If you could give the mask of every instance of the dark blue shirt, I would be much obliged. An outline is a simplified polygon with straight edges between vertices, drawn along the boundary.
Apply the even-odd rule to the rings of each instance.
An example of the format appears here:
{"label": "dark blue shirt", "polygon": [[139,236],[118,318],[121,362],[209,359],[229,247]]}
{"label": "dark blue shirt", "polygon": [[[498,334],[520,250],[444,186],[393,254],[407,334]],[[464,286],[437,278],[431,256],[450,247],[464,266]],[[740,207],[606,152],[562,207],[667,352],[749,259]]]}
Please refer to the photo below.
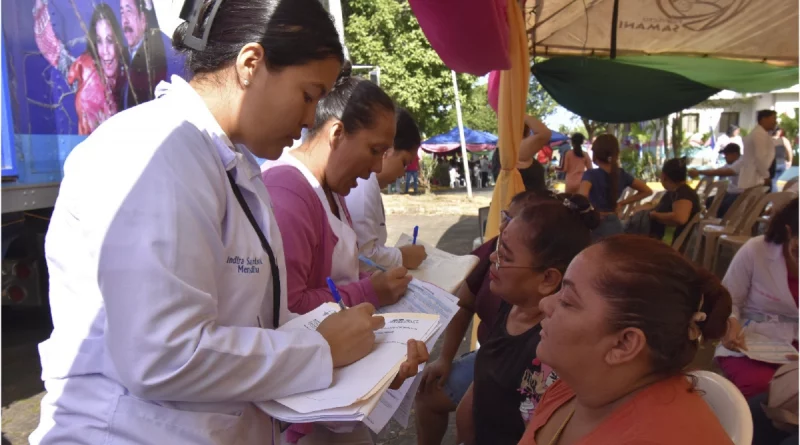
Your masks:
{"label": "dark blue shirt", "polygon": [[[614,210],[616,202],[612,203],[608,203],[609,174],[600,168],[595,168],[585,172],[582,177],[582,181],[589,181],[592,185],[588,198],[592,205],[597,211],[606,212],[610,212]],[[631,175],[620,168],[619,171],[619,179],[617,187],[617,199],[622,195],[623,191],[633,183],[634,179]]]}

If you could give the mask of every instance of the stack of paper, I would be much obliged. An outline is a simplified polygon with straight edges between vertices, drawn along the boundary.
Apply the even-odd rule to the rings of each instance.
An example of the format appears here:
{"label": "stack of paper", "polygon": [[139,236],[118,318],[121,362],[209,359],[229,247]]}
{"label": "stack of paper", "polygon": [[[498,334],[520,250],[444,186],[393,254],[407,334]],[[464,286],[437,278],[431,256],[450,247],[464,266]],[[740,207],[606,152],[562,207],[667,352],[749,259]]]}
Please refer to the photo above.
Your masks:
{"label": "stack of paper", "polygon": [[[445,252],[418,240],[417,244],[424,246],[427,254],[425,261],[415,270],[409,271],[410,275],[415,278],[435,285],[453,294],[455,293],[466,278],[479,262],[479,258],[473,255],[466,255],[460,256]],[[412,244],[413,238],[407,234],[403,233],[394,247],[400,247]]]}
{"label": "stack of paper", "polygon": [[[436,286],[412,278],[407,293],[396,304],[381,308],[378,313],[405,312],[435,314],[439,314],[440,328],[426,343],[428,350],[432,351],[437,341],[458,310],[458,298]],[[408,422],[415,395],[420,383],[420,375],[415,378],[407,380],[398,390],[387,390],[375,408],[364,421],[374,432],[379,433],[385,426],[392,417],[404,428],[408,427]],[[420,366],[419,373],[424,368],[424,364]]]}
{"label": "stack of paper", "polygon": [[796,360],[790,356],[795,356],[799,353],[791,344],[782,342],[772,341],[752,341],[748,338],[746,342],[747,350],[742,352],[748,357],[754,360],[768,363],[779,364],[793,363]]}
{"label": "stack of paper", "polygon": [[[294,395],[263,403],[257,405],[276,419],[293,423],[359,421],[370,414],[386,391],[399,370],[400,366],[406,359],[408,339],[427,341],[440,330],[439,316],[434,314],[414,313],[382,313],[385,320],[385,326],[376,332],[376,345],[371,353],[362,359],[350,365],[334,370],[332,385],[327,388]],[[279,330],[306,329],[315,330],[326,317],[339,310],[338,304],[328,303],[309,313],[296,318],[282,326]]]}

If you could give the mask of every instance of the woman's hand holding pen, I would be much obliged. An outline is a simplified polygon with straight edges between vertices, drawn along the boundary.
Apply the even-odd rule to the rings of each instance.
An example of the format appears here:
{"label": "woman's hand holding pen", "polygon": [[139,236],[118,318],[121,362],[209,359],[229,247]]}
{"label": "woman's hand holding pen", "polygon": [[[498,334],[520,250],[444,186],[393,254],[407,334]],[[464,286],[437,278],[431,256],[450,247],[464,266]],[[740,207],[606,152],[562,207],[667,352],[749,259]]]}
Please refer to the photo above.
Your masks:
{"label": "woman's hand holding pen", "polygon": [[733,351],[746,351],[747,349],[745,337],[745,332],[740,322],[737,318],[732,317],[728,319],[728,326],[725,337],[722,340],[723,347]]}
{"label": "woman's hand holding pen", "polygon": [[321,322],[317,330],[329,344],[334,368],[346,366],[359,360],[371,352],[375,342],[375,331],[384,327],[385,321],[383,317],[374,315],[375,311],[374,306],[368,303],[364,303],[330,315]]}
{"label": "woman's hand holding pen", "polygon": [[385,272],[379,271],[374,273],[370,278],[372,284],[381,306],[387,306],[395,303],[406,293],[411,277],[405,267],[396,267]]}

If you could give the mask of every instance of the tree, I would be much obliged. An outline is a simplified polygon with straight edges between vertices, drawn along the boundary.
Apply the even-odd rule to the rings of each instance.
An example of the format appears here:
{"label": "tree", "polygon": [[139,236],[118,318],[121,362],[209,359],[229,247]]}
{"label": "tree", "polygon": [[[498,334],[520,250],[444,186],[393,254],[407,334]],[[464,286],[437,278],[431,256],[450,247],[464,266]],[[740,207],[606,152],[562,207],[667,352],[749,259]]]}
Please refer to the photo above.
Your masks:
{"label": "tree", "polygon": [[[485,84],[475,86],[468,95],[460,94],[461,98],[462,116],[464,126],[476,130],[485,131],[497,135],[498,130],[496,113],[490,106],[488,102],[488,86]],[[448,130],[457,126],[457,113],[455,107],[453,106],[449,108],[446,121]]]}
{"label": "tree", "polygon": [[596,134],[606,132],[608,129],[608,124],[596,121],[594,121],[584,117],[581,117],[581,120],[584,126],[588,141],[592,141]]}
{"label": "tree", "polygon": [[535,77],[531,74],[529,82],[529,92],[527,100],[527,113],[541,119],[543,119],[554,112],[558,104],[541,85]]}
{"label": "tree", "polygon": [[[448,115],[454,100],[451,73],[427,41],[407,1],[389,0],[345,0],[342,5],[345,24],[345,40],[353,65],[378,65],[381,69],[381,87],[401,106],[409,110],[416,120],[422,132],[428,136],[450,130]],[[457,79],[459,90],[468,99],[475,83],[474,76],[459,74]]]}

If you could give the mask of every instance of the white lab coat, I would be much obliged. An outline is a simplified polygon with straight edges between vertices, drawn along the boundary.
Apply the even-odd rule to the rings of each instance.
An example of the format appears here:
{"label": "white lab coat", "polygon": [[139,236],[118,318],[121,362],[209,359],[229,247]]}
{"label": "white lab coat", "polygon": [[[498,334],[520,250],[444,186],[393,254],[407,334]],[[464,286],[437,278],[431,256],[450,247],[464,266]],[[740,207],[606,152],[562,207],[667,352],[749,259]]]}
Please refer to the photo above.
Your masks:
{"label": "white lab coat", "polygon": [[[387,236],[386,218],[380,188],[376,174],[373,174],[366,180],[360,178],[357,180],[358,184],[345,199],[353,222],[353,226],[358,238],[359,252],[376,263],[385,267],[390,268],[402,266],[403,259],[401,251],[397,248],[386,246]],[[372,269],[362,264],[361,271],[371,271]]]}
{"label": "white lab coat", "polygon": [[65,173],[46,239],[46,254],[50,275],[50,300],[55,328],[50,339],[39,346],[47,394],[42,401],[41,422],[30,438],[31,444],[260,444],[273,444],[279,440],[269,417],[250,403],[329,386],[332,378],[330,347],[319,333],[310,331],[279,332],[272,330],[273,315],[272,279],[268,257],[234,195],[225,173],[229,170],[273,249],[280,272],[280,323],[288,320],[285,267],[281,238],[254,157],[243,147],[233,147],[194,89],[175,76],[170,84],[159,84],[159,98],[111,117],[71,153],[65,164]]}
{"label": "white lab coat", "polygon": [[[732,317],[738,318],[742,324],[746,323],[748,313],[757,313],[765,315],[780,315],[794,318],[794,323],[774,321],[757,322],[751,321],[745,329],[746,339],[765,337],[771,340],[790,343],[798,337],[798,310],[788,286],[788,274],[782,246],[766,242],[763,235],[749,240],[738,250],[727,271],[722,283],[730,292],[733,304]],[[742,354],[726,349],[720,344],[716,351],[716,356],[742,356]]]}

